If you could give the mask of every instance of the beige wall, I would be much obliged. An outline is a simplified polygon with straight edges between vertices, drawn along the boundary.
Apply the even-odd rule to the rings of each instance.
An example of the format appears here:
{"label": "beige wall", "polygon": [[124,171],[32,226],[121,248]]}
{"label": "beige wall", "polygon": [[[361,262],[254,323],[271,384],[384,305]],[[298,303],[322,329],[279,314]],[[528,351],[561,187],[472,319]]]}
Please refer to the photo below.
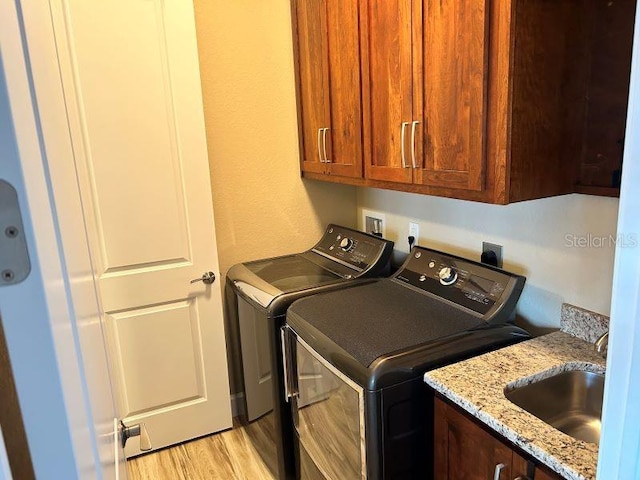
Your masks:
{"label": "beige wall", "polygon": [[[614,253],[614,246],[608,237],[616,235],[618,199],[580,195],[569,195],[499,206],[413,194],[362,188],[358,193],[358,221],[360,225],[362,209],[375,210],[386,214],[386,236],[396,242],[396,247],[407,251],[408,221],[417,221],[420,226],[420,245],[479,259],[483,240],[504,245],[504,268],[527,276],[527,282],[518,307],[518,312],[524,325],[535,332],[558,327],[562,302],[572,303],[608,315],[610,308]],[[583,247],[574,236],[584,238],[588,245]]]}
{"label": "beige wall", "polygon": [[[328,222],[356,226],[356,190],[352,187],[304,181],[300,179],[290,8],[289,0],[195,0],[195,10],[208,146],[220,268],[223,275],[235,263],[305,250],[314,244]],[[237,332],[234,324],[227,322],[227,334],[232,372],[232,392],[237,391],[237,352],[234,346]]]}

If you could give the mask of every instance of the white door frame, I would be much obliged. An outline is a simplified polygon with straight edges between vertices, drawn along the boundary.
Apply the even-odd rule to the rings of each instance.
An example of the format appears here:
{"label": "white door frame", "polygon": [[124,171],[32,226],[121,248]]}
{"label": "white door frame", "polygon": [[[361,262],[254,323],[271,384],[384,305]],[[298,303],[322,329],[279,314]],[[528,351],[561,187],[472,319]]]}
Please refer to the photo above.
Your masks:
{"label": "white door frame", "polygon": [[[0,91],[0,116],[7,107],[13,119],[13,132],[0,132],[3,141],[15,134],[15,157],[3,157],[0,175],[14,185],[18,191],[32,264],[30,276],[18,285],[0,288],[0,304],[19,397],[36,476],[40,479],[77,478],[82,471],[86,478],[96,478],[98,474],[94,445],[95,435],[87,427],[91,416],[84,389],[80,352],[74,333],[74,319],[54,208],[51,201],[48,175],[46,171],[23,46],[18,15],[13,0],[0,0],[0,51],[5,80],[0,80],[0,88],[9,90],[8,106]],[[598,478],[637,478],[640,473],[640,416],[635,401],[640,395],[638,376],[640,369],[640,246],[625,248],[617,248],[613,292],[611,333]],[[637,189],[640,184],[640,137],[634,133],[640,131],[640,10],[637,15],[632,74],[619,221],[619,235],[637,235],[640,230],[640,194]]]}
{"label": "white door frame", "polygon": [[618,222],[618,240],[615,259],[605,395],[603,409],[603,419],[597,479],[640,479],[640,410],[637,403],[640,398],[640,134],[640,8],[636,13],[636,18],[626,132],[624,162]]}
{"label": "white door frame", "polygon": [[[53,198],[52,182],[42,141],[40,122],[41,110],[37,107],[31,81],[31,73],[21,15],[12,0],[0,0],[0,72],[5,77],[0,79],[0,111],[3,127],[0,134],[3,146],[0,176],[14,186],[18,194],[31,261],[31,272],[24,281],[16,285],[0,287],[0,309],[35,474],[38,479],[103,478],[99,446],[106,442],[114,446],[115,433],[111,422],[109,438],[105,439],[92,420],[92,409],[83,366],[77,319],[78,305],[73,302],[75,286],[71,283],[70,266],[63,255],[63,240]],[[72,261],[91,265],[86,242]],[[73,180],[66,185],[72,196],[79,193]],[[87,239],[80,230],[74,233],[80,244]],[[69,140],[68,128],[58,147]],[[64,213],[82,217],[82,210]],[[124,472],[111,468],[116,479]],[[50,28],[40,31],[43,38],[50,33]],[[117,456],[117,447],[112,454]]]}

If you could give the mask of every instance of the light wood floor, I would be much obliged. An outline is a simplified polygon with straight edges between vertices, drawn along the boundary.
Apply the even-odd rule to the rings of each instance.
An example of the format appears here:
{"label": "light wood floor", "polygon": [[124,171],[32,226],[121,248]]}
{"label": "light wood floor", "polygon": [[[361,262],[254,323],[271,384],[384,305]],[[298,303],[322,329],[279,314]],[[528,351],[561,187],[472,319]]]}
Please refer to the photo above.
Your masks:
{"label": "light wood floor", "polygon": [[251,443],[242,426],[234,425],[234,429],[134,458],[127,462],[129,480],[208,480],[212,479],[229,480],[270,480],[274,478]]}

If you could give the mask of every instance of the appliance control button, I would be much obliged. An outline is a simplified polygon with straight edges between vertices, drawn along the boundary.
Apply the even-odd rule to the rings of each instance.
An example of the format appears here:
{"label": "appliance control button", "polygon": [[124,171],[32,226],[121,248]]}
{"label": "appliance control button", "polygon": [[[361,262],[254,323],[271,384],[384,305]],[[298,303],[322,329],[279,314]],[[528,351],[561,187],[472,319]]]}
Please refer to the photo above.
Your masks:
{"label": "appliance control button", "polygon": [[329,250],[333,250],[335,247],[335,245],[331,245],[329,248]]}
{"label": "appliance control button", "polygon": [[424,282],[426,279],[427,278],[426,275],[422,274],[419,278],[420,283],[421,282]]}
{"label": "appliance control button", "polygon": [[429,268],[433,268],[435,267],[435,263],[434,261],[430,261],[429,264]]}
{"label": "appliance control button", "polygon": [[334,229],[332,228],[330,228],[328,232],[329,234],[333,233]]}
{"label": "appliance control button", "polygon": [[441,285],[451,285],[456,282],[457,278],[457,273],[453,268],[449,267],[443,267],[438,274],[440,281]]}
{"label": "appliance control button", "polygon": [[415,254],[415,258],[417,259],[421,257],[422,253],[421,255],[421,252],[416,252]]}
{"label": "appliance control button", "polygon": [[342,237],[339,233],[336,238],[337,241],[341,240]]}
{"label": "appliance control button", "polygon": [[351,238],[345,237],[341,240],[340,246],[344,251],[348,251],[354,244],[354,242]]}

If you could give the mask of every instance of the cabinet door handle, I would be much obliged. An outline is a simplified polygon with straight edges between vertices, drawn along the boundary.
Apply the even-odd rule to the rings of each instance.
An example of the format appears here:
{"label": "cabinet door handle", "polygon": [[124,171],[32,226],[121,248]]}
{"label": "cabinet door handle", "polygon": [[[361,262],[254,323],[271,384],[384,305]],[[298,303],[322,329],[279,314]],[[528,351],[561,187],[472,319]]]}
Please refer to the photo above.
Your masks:
{"label": "cabinet door handle", "polygon": [[500,480],[501,473],[502,471],[506,466],[505,464],[501,463],[496,465],[494,473],[494,479],[492,480]]}
{"label": "cabinet door handle", "polygon": [[402,168],[407,168],[408,166],[406,163],[405,149],[405,145],[406,141],[405,142],[406,132],[406,128],[409,124],[409,122],[403,122],[401,128],[401,154]]}
{"label": "cabinet door handle", "polygon": [[324,163],[321,150],[321,137],[323,129],[319,128],[317,132],[317,150],[320,163]]}
{"label": "cabinet door handle", "polygon": [[327,152],[326,143],[326,139],[327,131],[329,131],[329,128],[323,128],[323,147],[324,159],[325,163],[331,163],[331,161],[332,160],[328,159]]}
{"label": "cabinet door handle", "polygon": [[412,124],[411,135],[412,155],[411,160],[412,158],[412,165],[414,169],[418,167],[416,161],[416,143],[415,145],[416,129],[417,125],[421,122],[417,121],[413,121]]}

